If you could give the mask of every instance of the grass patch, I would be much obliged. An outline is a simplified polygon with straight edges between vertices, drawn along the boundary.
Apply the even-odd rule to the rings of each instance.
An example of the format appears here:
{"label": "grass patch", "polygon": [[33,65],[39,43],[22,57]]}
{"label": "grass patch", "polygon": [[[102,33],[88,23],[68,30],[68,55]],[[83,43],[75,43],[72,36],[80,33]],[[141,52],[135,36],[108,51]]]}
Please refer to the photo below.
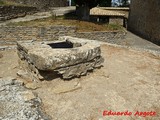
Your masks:
{"label": "grass patch", "polygon": [[110,28],[108,29],[117,30],[123,29],[122,28],[122,26],[115,24],[109,24],[106,26]]}
{"label": "grass patch", "polygon": [[1,0],[0,1],[0,5],[4,5],[5,3]]}
{"label": "grass patch", "polygon": [[55,18],[56,17],[52,17],[48,18],[36,20],[23,22],[13,23],[8,24],[8,26],[50,26],[57,25],[72,26],[76,26],[79,33],[80,32],[84,32],[99,31],[111,31],[124,30],[124,28],[122,26],[110,24],[109,25],[107,24],[100,24],[91,22],[83,21],[75,20],[63,19],[63,17]]}

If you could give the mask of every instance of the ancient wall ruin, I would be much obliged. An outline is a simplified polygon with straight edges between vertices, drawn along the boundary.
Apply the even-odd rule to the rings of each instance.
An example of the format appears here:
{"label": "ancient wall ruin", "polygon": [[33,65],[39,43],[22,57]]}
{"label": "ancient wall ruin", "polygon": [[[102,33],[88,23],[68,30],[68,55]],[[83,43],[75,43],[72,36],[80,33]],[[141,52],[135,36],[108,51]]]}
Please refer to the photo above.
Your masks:
{"label": "ancient wall ruin", "polygon": [[56,26],[40,27],[30,27],[22,26],[16,27],[12,26],[12,27],[3,26],[1,27],[0,28],[0,39],[4,41],[11,41],[28,40],[45,41],[50,40],[48,41],[56,40],[60,37],[58,36],[73,36],[75,35],[76,27],[66,26]]}
{"label": "ancient wall ruin", "polygon": [[114,32],[110,31],[112,32],[102,31],[96,31],[92,32],[78,32],[76,33],[76,37],[80,38],[84,38],[92,40],[97,40],[105,42],[110,42],[116,39],[116,40],[120,40],[125,38],[126,34],[126,32],[122,31],[112,31]]}
{"label": "ancient wall ruin", "polygon": [[59,37],[62,36],[71,36],[80,38],[84,38],[93,40],[97,40],[106,42],[107,41],[111,41],[114,39],[120,40],[125,38],[126,32],[120,31],[116,31],[112,32],[104,31],[86,32],[77,32],[77,28],[73,26],[62,26],[58,25],[60,26],[45,26],[47,27],[42,26],[36,27],[37,26],[32,27],[22,26],[1,26],[0,29],[0,43],[3,44],[9,44],[12,42],[20,41],[25,40],[45,41],[49,41],[58,40]]}
{"label": "ancient wall ruin", "polygon": [[151,41],[159,45],[160,45],[160,0],[150,0],[146,1],[142,0],[132,0],[131,2],[129,18],[128,25],[128,30],[129,30]]}
{"label": "ancient wall ruin", "polygon": [[102,67],[102,62],[103,64],[104,60],[101,54],[100,44],[94,43],[95,42],[90,42],[90,40],[66,36],[60,37],[60,41],[44,42],[36,42],[38,41],[32,42],[27,42],[21,41],[17,42],[17,46],[18,54],[20,61],[19,62],[24,71],[27,71],[28,77],[34,81],[45,80],[49,79],[53,79],[58,76],[60,75],[63,79],[70,79],[75,77],[79,77],[85,75],[90,71],[94,71],[92,70],[98,68]]}
{"label": "ancient wall ruin", "polygon": [[45,9],[49,7],[62,7],[67,6],[67,0],[9,0],[12,1],[16,2],[20,4],[32,6],[36,7],[40,9]]}
{"label": "ancient wall ruin", "polygon": [[32,14],[38,11],[36,7],[31,7],[25,6],[21,7],[23,6],[0,6],[0,21],[3,21],[19,17],[22,17],[28,14]]}

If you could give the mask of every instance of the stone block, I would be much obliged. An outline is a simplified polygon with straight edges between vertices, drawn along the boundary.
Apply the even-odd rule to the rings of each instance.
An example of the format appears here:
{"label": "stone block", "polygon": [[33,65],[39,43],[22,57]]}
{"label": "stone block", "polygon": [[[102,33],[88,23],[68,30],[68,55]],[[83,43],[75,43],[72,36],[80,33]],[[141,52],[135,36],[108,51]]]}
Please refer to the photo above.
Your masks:
{"label": "stone block", "polygon": [[76,38],[66,36],[59,38],[59,41],[49,42],[18,42],[17,45],[18,52],[19,58],[24,62],[19,62],[21,63],[25,62],[25,66],[23,63],[23,68],[28,70],[28,72],[30,72],[34,78],[38,79],[42,78],[41,79],[45,78],[43,73],[43,75],[40,73],[46,71],[51,71],[61,75],[65,79],[69,79],[74,77],[78,77],[87,73],[87,71],[93,70],[94,68],[101,67],[103,62],[103,57],[102,59],[100,45],[97,45],[99,44],[93,42],[89,42],[84,39]]}

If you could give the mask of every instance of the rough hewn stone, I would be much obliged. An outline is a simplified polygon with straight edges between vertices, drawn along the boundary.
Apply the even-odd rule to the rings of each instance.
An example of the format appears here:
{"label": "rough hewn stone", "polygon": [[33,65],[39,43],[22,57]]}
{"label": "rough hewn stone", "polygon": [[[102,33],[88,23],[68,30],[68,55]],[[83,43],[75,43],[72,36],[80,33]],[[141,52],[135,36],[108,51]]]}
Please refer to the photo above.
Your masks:
{"label": "rough hewn stone", "polygon": [[124,40],[127,33],[128,32],[120,31],[110,31],[112,32],[107,31],[103,31],[87,32],[77,32],[77,28],[74,26],[68,26],[56,25],[54,26],[46,26],[48,27],[42,26],[34,27],[20,26],[14,27],[16,26],[1,26],[0,29],[0,40],[1,38],[0,44],[5,45],[12,45],[16,43],[16,41],[25,41],[29,40],[38,41],[50,41],[57,40],[62,36],[69,36],[81,38],[84,38],[92,40],[97,40],[106,42],[113,43],[115,39],[118,41]]}
{"label": "rough hewn stone", "polygon": [[105,31],[96,31],[92,32],[78,32],[76,33],[76,37],[80,38],[84,38],[93,40],[97,40],[105,42],[110,42],[116,40],[114,39],[119,40],[125,39],[125,37],[127,33],[128,32],[120,31],[113,31],[109,32]]}
{"label": "rough hewn stone", "polygon": [[27,15],[28,14],[32,14],[38,11],[36,7],[21,6],[0,6],[0,21],[3,21],[16,18],[19,17],[23,17]]}
{"label": "rough hewn stone", "polygon": [[73,26],[68,26],[56,25],[54,26],[49,26],[45,27],[41,26],[37,27],[17,26],[18,27],[12,26],[11,27],[5,26],[1,26],[0,29],[0,39],[1,39],[0,43],[3,44],[13,44],[13,42],[27,40],[45,41],[49,41],[58,40],[58,38],[61,36],[75,36],[75,33],[77,28]]}
{"label": "rough hewn stone", "polygon": [[[26,66],[23,68],[27,68],[30,72],[31,73],[35,73],[35,77],[36,79],[43,78],[40,71],[53,71],[59,73],[57,74],[62,74],[63,79],[68,79],[74,77],[84,75],[90,70],[93,70],[94,68],[101,67],[101,63],[103,63],[103,59],[101,55],[100,45],[96,44],[92,42],[87,42],[83,39],[75,38],[65,36],[67,37],[62,37],[61,36],[60,41],[50,42],[45,42],[47,43],[41,42],[19,42],[17,43],[18,47],[18,53],[19,57],[21,60],[21,65]],[[62,49],[60,45],[69,45],[72,47],[70,48],[63,48],[67,46],[62,46]]]}
{"label": "rough hewn stone", "polygon": [[40,98],[36,96],[33,92],[28,90],[23,86],[21,81],[14,79],[16,78],[9,77],[7,78],[0,78],[0,119],[3,120],[49,120],[49,117],[43,113],[42,109],[41,108],[41,102],[42,102]]}
{"label": "rough hewn stone", "polygon": [[63,7],[67,6],[67,0],[9,0],[12,1],[17,2],[17,3],[25,5],[34,6],[40,9],[48,9],[50,7]]}

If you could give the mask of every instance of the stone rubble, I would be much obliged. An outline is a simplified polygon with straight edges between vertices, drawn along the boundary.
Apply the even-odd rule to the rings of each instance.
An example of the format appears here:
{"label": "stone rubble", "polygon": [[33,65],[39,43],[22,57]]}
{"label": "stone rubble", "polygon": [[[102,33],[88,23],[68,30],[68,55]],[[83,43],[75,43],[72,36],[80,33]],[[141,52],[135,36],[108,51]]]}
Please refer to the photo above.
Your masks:
{"label": "stone rubble", "polygon": [[7,78],[0,78],[0,120],[49,120],[49,117],[44,114],[41,109],[41,99],[36,96],[35,95],[32,91],[28,90],[23,86],[23,82],[21,82],[13,78],[9,77]]}

